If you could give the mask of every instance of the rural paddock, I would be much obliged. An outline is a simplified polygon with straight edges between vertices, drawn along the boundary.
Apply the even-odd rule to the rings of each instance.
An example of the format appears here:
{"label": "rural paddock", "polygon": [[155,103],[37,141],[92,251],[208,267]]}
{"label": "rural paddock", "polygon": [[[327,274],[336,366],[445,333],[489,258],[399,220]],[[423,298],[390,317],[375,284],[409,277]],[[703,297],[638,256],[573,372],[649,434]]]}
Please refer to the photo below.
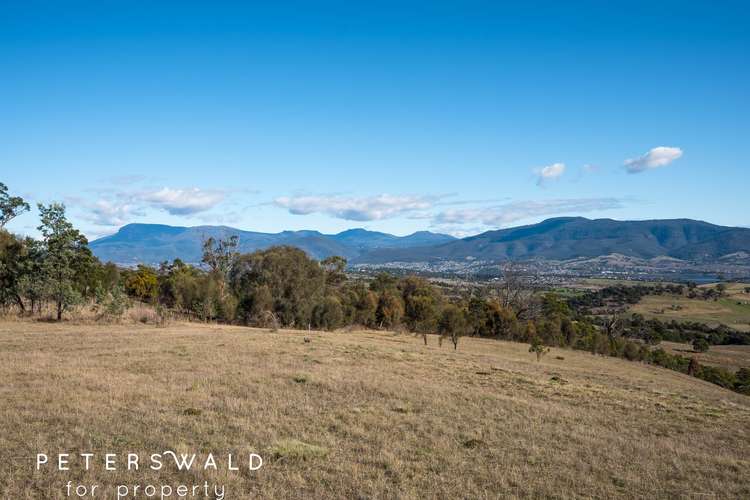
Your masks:
{"label": "rural paddock", "polygon": [[[456,351],[432,337],[425,348],[421,338],[388,332],[360,331],[334,333],[266,330],[198,324],[174,324],[162,329],[143,325],[83,325],[17,321],[0,323],[0,420],[4,422],[0,442],[0,491],[4,498],[67,498],[66,485],[95,485],[113,499],[118,485],[222,486],[227,498],[379,498],[616,497],[750,497],[750,398],[674,371],[557,348],[537,362],[526,344],[463,338]],[[121,463],[111,471],[99,455],[88,469],[71,460],[68,470],[57,470],[57,453],[87,453],[149,456],[167,450],[196,457],[200,467],[183,470],[166,460],[162,469],[129,470]],[[254,472],[244,463],[235,471],[219,461],[231,453],[241,458],[257,452],[264,464]],[[47,454],[54,467],[35,468],[38,453]],[[208,453],[217,456],[218,467],[203,468]],[[221,498],[212,489],[199,498]]]}

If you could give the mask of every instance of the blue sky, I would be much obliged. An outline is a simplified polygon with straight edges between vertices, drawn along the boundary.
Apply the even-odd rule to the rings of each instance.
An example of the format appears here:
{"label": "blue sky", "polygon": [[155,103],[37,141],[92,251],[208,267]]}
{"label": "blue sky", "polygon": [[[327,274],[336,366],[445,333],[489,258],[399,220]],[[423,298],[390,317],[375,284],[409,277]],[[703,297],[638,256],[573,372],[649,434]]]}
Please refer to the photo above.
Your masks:
{"label": "blue sky", "polygon": [[[114,232],[126,222],[154,222],[180,225],[225,224],[249,230],[315,229],[330,233],[357,226],[400,234],[426,229],[462,235],[564,215],[634,219],[689,217],[727,225],[750,225],[747,164],[750,102],[750,8],[738,2],[516,2],[512,7],[500,2],[200,2],[23,2],[0,3],[0,181],[33,202],[65,201],[72,220],[91,238]],[[28,214],[11,223],[11,230],[33,234],[37,214]]]}

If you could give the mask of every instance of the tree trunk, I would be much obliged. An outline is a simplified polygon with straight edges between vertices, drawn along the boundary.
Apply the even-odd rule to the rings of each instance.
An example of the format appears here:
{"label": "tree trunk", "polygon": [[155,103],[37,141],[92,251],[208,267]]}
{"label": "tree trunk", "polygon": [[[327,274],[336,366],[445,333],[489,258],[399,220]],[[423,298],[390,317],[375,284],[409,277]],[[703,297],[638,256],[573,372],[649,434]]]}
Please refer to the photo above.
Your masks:
{"label": "tree trunk", "polygon": [[57,303],[57,321],[61,321],[62,317],[62,301],[58,300]]}
{"label": "tree trunk", "polygon": [[23,301],[20,295],[16,294],[15,298],[18,305],[21,310],[21,312],[22,314],[26,312],[25,306]]}

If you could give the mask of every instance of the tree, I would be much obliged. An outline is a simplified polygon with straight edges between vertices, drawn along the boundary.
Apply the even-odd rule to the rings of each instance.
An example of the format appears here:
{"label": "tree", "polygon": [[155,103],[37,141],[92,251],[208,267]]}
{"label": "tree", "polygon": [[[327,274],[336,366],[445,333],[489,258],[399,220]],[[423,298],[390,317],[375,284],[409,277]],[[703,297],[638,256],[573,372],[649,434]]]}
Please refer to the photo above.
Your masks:
{"label": "tree", "polygon": [[528,320],[526,324],[525,335],[525,341],[532,342],[533,340],[538,338],[537,334],[537,330],[535,325],[533,321]]}
{"label": "tree", "polygon": [[417,332],[422,334],[425,345],[427,344],[427,333],[433,331],[436,324],[437,316],[437,305],[432,297],[425,295],[412,296],[406,303],[405,312],[408,323],[412,331]]}
{"label": "tree", "polygon": [[422,333],[426,345],[427,341],[426,334],[435,330],[437,325],[438,315],[438,311],[441,300],[438,290],[423,279],[413,276],[400,280],[398,287],[402,294],[404,305],[404,320],[411,331],[415,332]]}
{"label": "tree", "polygon": [[139,264],[136,270],[127,273],[124,282],[125,290],[127,294],[140,300],[146,302],[154,302],[159,293],[158,278],[156,271],[151,267]]}
{"label": "tree", "polygon": [[564,339],[565,345],[569,346],[573,346],[576,344],[578,333],[576,326],[570,319],[566,317],[563,320],[561,324],[561,333]]}
{"label": "tree", "polygon": [[36,311],[41,314],[42,303],[49,295],[45,273],[44,252],[44,247],[43,242],[28,237],[23,241],[27,252],[24,262],[23,272],[19,284],[19,294],[30,302],[29,312],[32,314]]}
{"label": "tree", "polygon": [[203,242],[203,252],[202,261],[209,269],[209,276],[216,282],[216,308],[223,319],[229,319],[235,314],[228,309],[233,309],[235,304],[230,304],[227,295],[227,285],[229,277],[236,262],[238,255],[237,249],[239,244],[239,236],[233,235],[226,239],[215,239],[211,236]]}
{"label": "tree", "polygon": [[271,302],[271,309],[281,325],[292,327],[307,327],[311,322],[313,307],[321,301],[325,291],[325,272],[318,262],[313,260],[303,251],[297,248],[288,246],[280,246],[239,256],[230,275],[230,286],[239,301],[238,312],[245,321],[258,319],[253,317],[258,310],[256,306],[256,295],[262,287],[266,286]]}
{"label": "tree", "polygon": [[375,317],[378,304],[378,297],[376,293],[370,290],[362,283],[355,284],[341,287],[340,293],[342,306],[344,313],[344,321],[350,324],[355,324],[362,325],[366,327],[372,327],[376,325],[376,321]]}
{"label": "tree", "polygon": [[396,290],[387,289],[382,291],[378,299],[375,317],[380,328],[392,328],[399,325],[404,314],[404,305],[401,297]]}
{"label": "tree", "polygon": [[710,348],[708,341],[702,337],[698,337],[693,340],[692,345],[694,352],[707,352]]}
{"label": "tree", "polygon": [[691,376],[697,376],[698,373],[700,369],[700,365],[698,361],[693,357],[694,358],[690,358],[690,361],[687,370],[687,374]]}
{"label": "tree", "polygon": [[510,309],[514,312],[515,316],[520,319],[526,319],[535,317],[535,312],[534,290],[530,285],[529,280],[522,275],[522,271],[518,264],[511,260],[502,266],[502,273],[503,279],[495,289],[495,291],[503,308]]}
{"label": "tree", "polygon": [[342,307],[338,299],[332,296],[329,296],[324,298],[322,302],[316,305],[313,310],[312,317],[312,323],[314,327],[332,331],[341,325],[343,321],[343,312]]}
{"label": "tree", "polygon": [[61,320],[63,311],[80,300],[80,294],[74,287],[77,271],[80,272],[85,262],[90,262],[91,254],[87,246],[87,240],[67,219],[65,215],[65,205],[57,203],[53,203],[47,206],[38,203],[41,223],[38,229],[42,235],[44,274],[49,286],[49,292],[51,299],[56,303],[57,321]]}
{"label": "tree", "polygon": [[[607,336],[611,339],[618,337],[622,334],[623,319],[618,315],[614,315],[607,317],[605,317],[604,322],[605,329]],[[637,324],[644,319],[639,315],[634,315],[633,321]]]}
{"label": "tree", "polygon": [[322,260],[320,263],[326,274],[326,282],[327,286],[335,288],[344,283],[346,279],[345,268],[346,270],[347,261],[344,257],[338,256],[331,256]]}
{"label": "tree", "polygon": [[122,288],[118,285],[114,285],[109,292],[102,287],[98,288],[97,306],[100,306],[102,310],[101,315],[103,317],[110,320],[119,321],[128,306],[128,299]]}
{"label": "tree", "polygon": [[5,225],[13,219],[22,213],[30,210],[29,204],[23,200],[23,198],[9,195],[7,186],[0,182],[0,229],[4,228]]}
{"label": "tree", "polygon": [[443,309],[438,325],[438,329],[441,341],[444,336],[448,336],[453,344],[456,351],[457,345],[460,337],[466,335],[468,331],[467,315],[465,310],[453,304],[448,304]]}
{"label": "tree", "polygon": [[263,284],[254,287],[243,294],[239,300],[238,307],[238,319],[245,324],[253,324],[263,327],[267,326],[269,319],[273,319],[274,328],[278,330],[279,324],[278,316],[274,312],[274,299],[268,286]]}
{"label": "tree", "polygon": [[537,362],[539,362],[542,356],[549,352],[549,348],[546,348],[539,337],[535,336],[531,341],[531,344],[529,350],[530,353],[536,353]]}
{"label": "tree", "polygon": [[226,239],[217,239],[210,237],[204,240],[202,245],[203,249],[202,262],[209,268],[210,272],[221,275],[225,280],[231,271],[232,267],[237,256],[237,248],[239,244],[239,236],[233,235]]}
{"label": "tree", "polygon": [[28,261],[28,250],[23,241],[4,230],[0,229],[0,306],[7,306],[14,303],[18,306],[22,313],[25,312],[25,305],[22,298],[22,290],[24,281],[24,277],[27,271]]}
{"label": "tree", "polygon": [[488,302],[477,296],[472,296],[469,300],[467,310],[467,320],[472,336],[490,336],[493,332],[493,319],[492,311]]}
{"label": "tree", "polygon": [[6,184],[0,183],[0,305],[5,306],[15,302],[23,314],[25,307],[22,290],[29,272],[30,260],[29,249],[27,242],[11,234],[3,229],[8,222],[30,208],[28,204],[22,198],[9,196]]}

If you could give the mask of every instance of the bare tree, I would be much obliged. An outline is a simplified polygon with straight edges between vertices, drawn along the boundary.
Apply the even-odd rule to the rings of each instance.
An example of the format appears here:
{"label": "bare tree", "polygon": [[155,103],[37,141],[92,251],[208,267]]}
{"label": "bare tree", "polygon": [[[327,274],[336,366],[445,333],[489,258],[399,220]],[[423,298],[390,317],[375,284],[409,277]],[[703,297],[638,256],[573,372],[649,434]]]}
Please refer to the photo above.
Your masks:
{"label": "bare tree", "polygon": [[513,310],[519,319],[530,318],[536,316],[536,302],[534,299],[534,290],[527,275],[522,274],[520,266],[515,262],[509,261],[501,266],[502,275],[502,279],[494,289],[500,303],[504,308]]}
{"label": "bare tree", "polygon": [[270,324],[271,332],[277,332],[279,328],[279,324],[277,316],[273,312],[269,310],[264,310],[261,316],[261,321],[266,328]]}
{"label": "bare tree", "polygon": [[604,325],[607,336],[611,339],[617,337],[619,337],[622,333],[624,324],[623,323],[623,317],[619,314],[614,314],[604,318]]}
{"label": "bare tree", "polygon": [[230,273],[238,255],[237,249],[239,244],[239,236],[233,235],[226,239],[217,239],[210,237],[203,241],[203,251],[202,262],[208,266],[210,273],[217,278],[219,290],[219,297],[223,298],[225,295],[226,284]]}

